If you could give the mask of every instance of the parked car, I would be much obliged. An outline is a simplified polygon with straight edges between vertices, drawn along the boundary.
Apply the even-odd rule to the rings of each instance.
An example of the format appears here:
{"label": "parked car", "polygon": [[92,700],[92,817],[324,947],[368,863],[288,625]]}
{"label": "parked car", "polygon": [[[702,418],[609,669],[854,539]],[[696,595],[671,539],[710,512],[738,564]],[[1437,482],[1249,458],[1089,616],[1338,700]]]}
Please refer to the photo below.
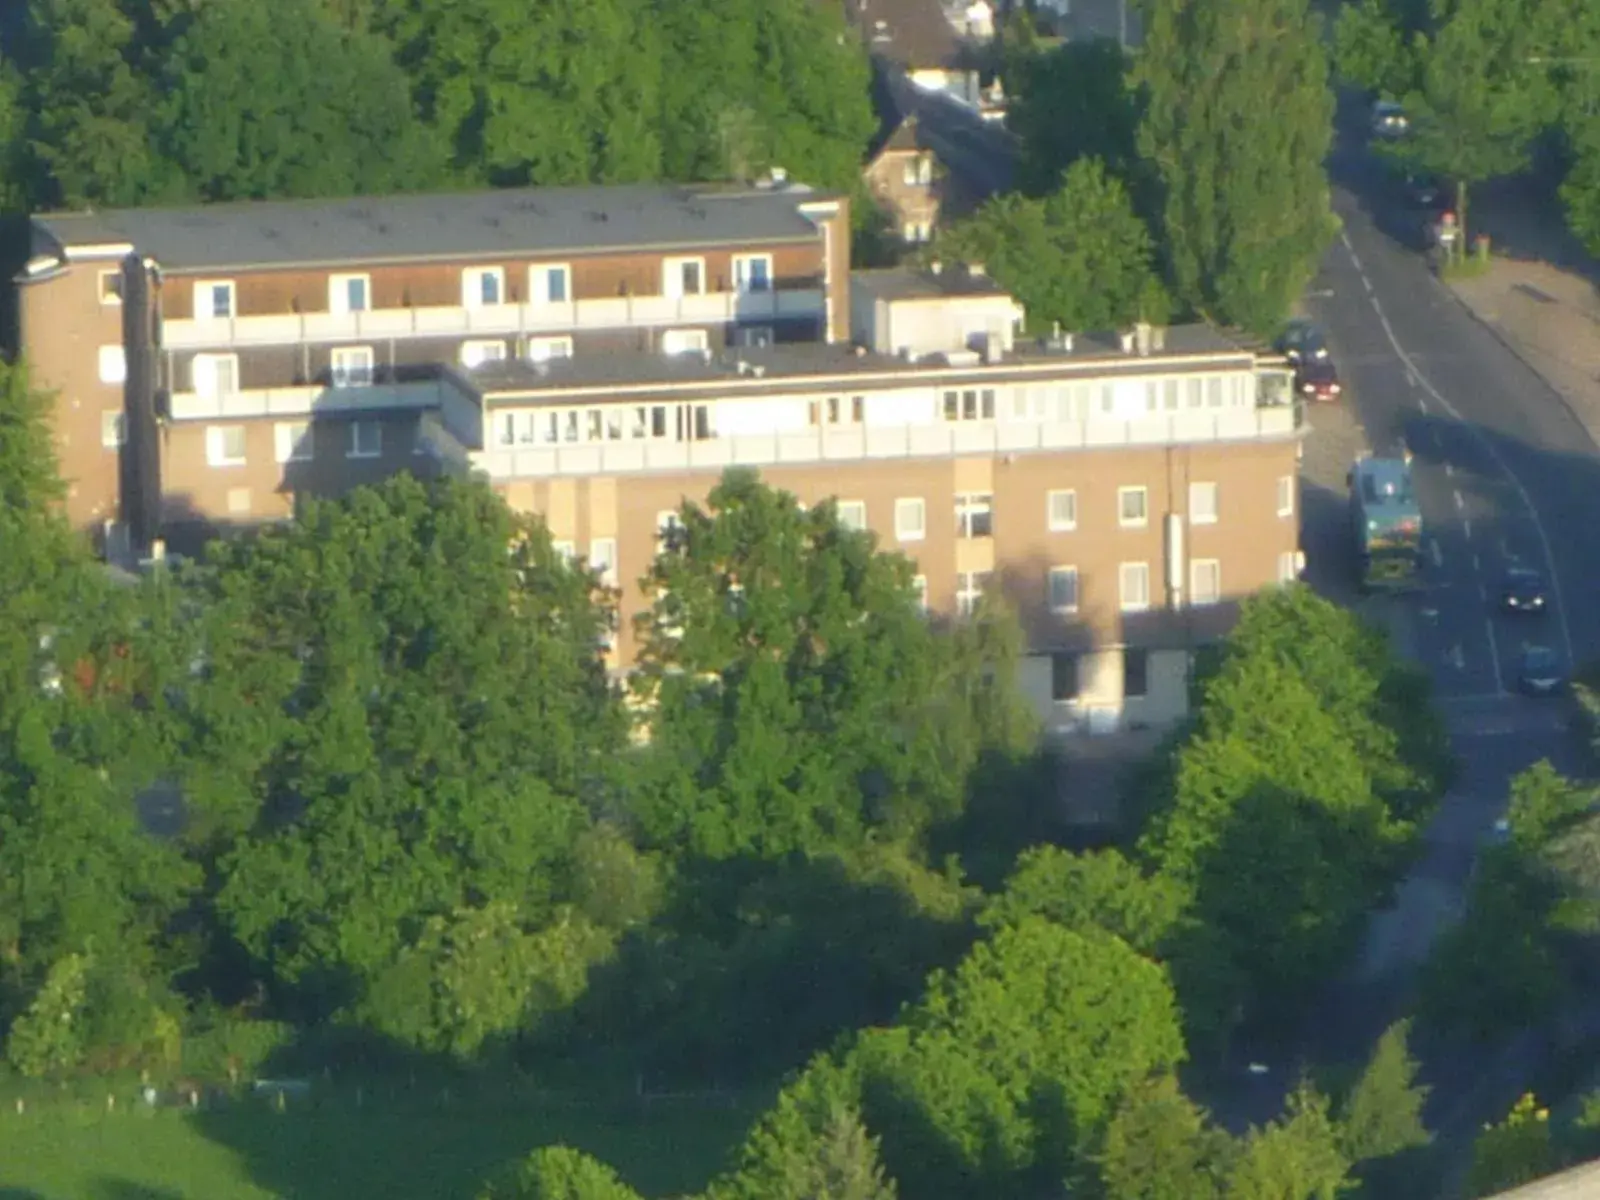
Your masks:
{"label": "parked car", "polygon": [[1302,318],[1290,322],[1277,340],[1276,349],[1293,363],[1299,364],[1305,361],[1328,360],[1330,355],[1321,331],[1316,325]]}
{"label": "parked car", "polygon": [[1371,126],[1374,136],[1389,140],[1396,140],[1405,136],[1409,131],[1409,120],[1401,105],[1393,101],[1379,100],[1373,105]]}
{"label": "parked car", "polygon": [[1335,367],[1330,358],[1319,358],[1300,363],[1296,375],[1296,390],[1303,399],[1326,402],[1337,400],[1343,390]]}
{"label": "parked car", "polygon": [[1550,648],[1538,645],[1525,645],[1520,655],[1517,677],[1518,685],[1524,693],[1534,696],[1552,696],[1561,692],[1566,682],[1566,674],[1559,656]]}
{"label": "parked car", "polygon": [[1515,614],[1538,614],[1545,612],[1548,602],[1545,581],[1537,571],[1521,566],[1513,566],[1506,571],[1501,592],[1501,605],[1504,611]]}
{"label": "parked car", "polygon": [[1427,211],[1439,211],[1446,203],[1446,190],[1442,180],[1435,176],[1425,172],[1407,171],[1402,177],[1402,189],[1407,202],[1413,207]]}

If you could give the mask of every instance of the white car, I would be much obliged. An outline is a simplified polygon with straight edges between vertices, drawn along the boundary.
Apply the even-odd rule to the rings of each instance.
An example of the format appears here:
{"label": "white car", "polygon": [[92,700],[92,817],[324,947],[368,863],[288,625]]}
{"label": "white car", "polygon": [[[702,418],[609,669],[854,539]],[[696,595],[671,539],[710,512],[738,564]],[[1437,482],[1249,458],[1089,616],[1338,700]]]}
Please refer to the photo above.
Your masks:
{"label": "white car", "polygon": [[1404,136],[1409,130],[1409,120],[1401,106],[1397,103],[1390,101],[1379,101],[1374,104],[1372,112],[1372,130],[1376,136],[1389,139],[1397,139]]}

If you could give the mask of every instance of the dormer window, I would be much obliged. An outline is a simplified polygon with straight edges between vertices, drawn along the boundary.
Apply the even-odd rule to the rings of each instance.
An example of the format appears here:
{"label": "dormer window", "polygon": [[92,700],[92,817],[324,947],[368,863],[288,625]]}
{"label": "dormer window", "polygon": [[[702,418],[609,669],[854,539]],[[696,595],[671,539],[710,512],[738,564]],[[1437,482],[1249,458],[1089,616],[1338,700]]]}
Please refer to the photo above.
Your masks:
{"label": "dormer window", "polygon": [[233,281],[199,281],[194,286],[194,315],[197,320],[231,319],[235,316],[235,289]]}
{"label": "dormer window", "polygon": [[463,271],[462,296],[463,306],[469,308],[496,306],[504,303],[505,290],[503,270],[498,267],[474,267]]}
{"label": "dormer window", "polygon": [[329,311],[336,314],[345,314],[369,311],[371,306],[371,294],[370,277],[365,274],[331,275],[329,286]]}

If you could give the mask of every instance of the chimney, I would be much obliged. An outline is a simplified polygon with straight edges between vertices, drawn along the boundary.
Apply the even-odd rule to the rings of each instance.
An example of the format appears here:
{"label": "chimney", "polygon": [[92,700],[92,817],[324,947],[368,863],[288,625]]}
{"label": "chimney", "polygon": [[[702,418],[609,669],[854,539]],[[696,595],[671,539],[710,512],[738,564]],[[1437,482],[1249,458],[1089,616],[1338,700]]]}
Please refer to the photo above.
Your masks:
{"label": "chimney", "polygon": [[984,359],[987,364],[994,365],[1001,363],[1003,359],[1004,349],[1003,339],[996,333],[992,331],[985,335],[984,344]]}
{"label": "chimney", "polygon": [[1155,325],[1152,331],[1152,346],[1155,351],[1160,352],[1164,351],[1166,347],[1166,327],[1161,325]]}
{"label": "chimney", "polygon": [[1138,354],[1142,357],[1149,357],[1152,347],[1152,326],[1147,322],[1141,321],[1134,325],[1134,339]]}
{"label": "chimney", "polygon": [[1133,353],[1135,346],[1135,334],[1132,332],[1122,332],[1119,336],[1121,350],[1125,353]]}

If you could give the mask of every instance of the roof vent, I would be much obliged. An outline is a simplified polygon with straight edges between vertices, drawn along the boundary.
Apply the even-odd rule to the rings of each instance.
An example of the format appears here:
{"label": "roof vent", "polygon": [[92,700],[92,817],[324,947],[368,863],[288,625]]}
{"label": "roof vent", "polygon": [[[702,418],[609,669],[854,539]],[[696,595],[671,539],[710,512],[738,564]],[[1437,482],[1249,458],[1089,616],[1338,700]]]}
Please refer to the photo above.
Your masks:
{"label": "roof vent", "polygon": [[863,345],[858,344],[853,347],[854,356],[858,358],[865,358],[868,349]]}
{"label": "roof vent", "polygon": [[1121,350],[1125,353],[1132,353],[1135,348],[1135,334],[1129,331],[1121,333],[1119,337]]}
{"label": "roof vent", "polygon": [[942,273],[943,265],[940,260],[934,259],[929,264],[929,271],[934,276],[938,276]]}
{"label": "roof vent", "polygon": [[764,377],[766,370],[764,366],[760,365],[751,365],[751,371],[752,377],[759,379]]}
{"label": "roof vent", "polygon": [[750,364],[740,358],[735,365],[736,373],[742,377],[747,375],[750,370]]}

